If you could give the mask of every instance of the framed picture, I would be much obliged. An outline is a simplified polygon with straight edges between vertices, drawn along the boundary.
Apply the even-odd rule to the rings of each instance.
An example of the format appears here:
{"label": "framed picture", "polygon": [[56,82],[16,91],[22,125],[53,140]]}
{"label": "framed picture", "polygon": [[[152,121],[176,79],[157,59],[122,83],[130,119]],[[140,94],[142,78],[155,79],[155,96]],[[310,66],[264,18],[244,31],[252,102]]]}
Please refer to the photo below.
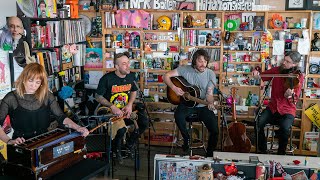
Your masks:
{"label": "framed picture", "polygon": [[288,10],[303,10],[307,9],[307,0],[286,0],[286,5],[285,9]]}
{"label": "framed picture", "polygon": [[198,35],[198,46],[206,46],[206,42],[207,38],[206,40],[206,35]]}
{"label": "framed picture", "polygon": [[307,9],[309,10],[320,11],[320,0],[308,0],[307,3]]}

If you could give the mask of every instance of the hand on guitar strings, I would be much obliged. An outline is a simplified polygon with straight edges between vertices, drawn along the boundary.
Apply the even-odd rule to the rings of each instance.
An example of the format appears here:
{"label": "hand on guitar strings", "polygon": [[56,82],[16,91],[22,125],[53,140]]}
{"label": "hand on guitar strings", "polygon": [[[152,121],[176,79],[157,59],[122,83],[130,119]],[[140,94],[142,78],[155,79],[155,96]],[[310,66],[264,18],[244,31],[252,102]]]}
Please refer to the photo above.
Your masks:
{"label": "hand on guitar strings", "polygon": [[126,118],[130,118],[132,111],[132,106],[128,105],[126,106],[122,109],[122,110],[124,114],[126,117]]}
{"label": "hand on guitar strings", "polygon": [[113,105],[109,108],[111,109],[113,114],[117,115],[118,117],[122,117],[124,114],[124,112],[114,105]]}
{"label": "hand on guitar strings", "polygon": [[176,86],[173,86],[172,90],[179,96],[183,96],[185,93],[182,89]]}

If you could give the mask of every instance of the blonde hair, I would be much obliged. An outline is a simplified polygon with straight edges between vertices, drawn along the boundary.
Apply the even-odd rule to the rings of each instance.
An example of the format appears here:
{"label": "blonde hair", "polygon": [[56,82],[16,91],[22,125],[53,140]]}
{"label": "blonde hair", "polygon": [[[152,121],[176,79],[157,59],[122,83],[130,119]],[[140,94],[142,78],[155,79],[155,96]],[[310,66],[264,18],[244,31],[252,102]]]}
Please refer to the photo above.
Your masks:
{"label": "blonde hair", "polygon": [[48,93],[48,84],[46,72],[43,66],[37,63],[29,63],[24,69],[21,74],[18,78],[15,83],[16,91],[18,95],[19,96],[23,98],[26,91],[24,84],[31,79],[40,79],[41,81],[41,85],[37,90],[35,93],[35,96],[37,100],[41,103],[43,103],[44,99],[47,97]]}

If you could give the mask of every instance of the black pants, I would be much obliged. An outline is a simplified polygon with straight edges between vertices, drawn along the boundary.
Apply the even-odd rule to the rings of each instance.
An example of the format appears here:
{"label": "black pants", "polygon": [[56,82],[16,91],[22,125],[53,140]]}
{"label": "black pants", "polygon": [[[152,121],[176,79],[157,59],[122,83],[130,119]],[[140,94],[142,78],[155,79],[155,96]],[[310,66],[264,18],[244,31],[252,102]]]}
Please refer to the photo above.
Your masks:
{"label": "black pants", "polygon": [[264,132],[264,128],[266,124],[279,125],[279,129],[278,133],[279,139],[279,143],[278,154],[285,154],[289,136],[290,134],[290,129],[292,125],[294,120],[294,116],[290,114],[287,114],[281,115],[277,112],[273,114],[269,108],[266,108],[261,114],[261,115],[258,120],[258,147],[261,152],[266,152],[267,148],[267,140]]}
{"label": "black pants", "polygon": [[[144,132],[148,126],[148,119],[145,112],[145,109],[142,103],[136,103],[135,105],[135,109],[139,112],[137,112],[138,118],[137,123],[139,127],[139,129],[134,131],[131,133],[129,138],[127,141],[127,145],[130,147],[134,144],[142,133],[144,133]],[[114,140],[113,140],[115,145],[117,148],[121,148],[121,141],[123,138],[125,134],[126,130],[126,128],[122,128],[117,131],[117,134]],[[126,125],[129,125],[133,124],[133,121],[129,119],[124,119]]]}
{"label": "black pants", "polygon": [[198,107],[190,108],[182,104],[180,104],[177,108],[174,114],[175,120],[176,123],[184,139],[184,142],[187,143],[190,138],[188,132],[186,125],[186,117],[194,113],[198,114],[199,119],[204,123],[209,133],[207,152],[207,156],[208,155],[212,156],[213,151],[215,150],[218,142],[219,131],[217,119],[213,111],[211,111],[206,107]]}

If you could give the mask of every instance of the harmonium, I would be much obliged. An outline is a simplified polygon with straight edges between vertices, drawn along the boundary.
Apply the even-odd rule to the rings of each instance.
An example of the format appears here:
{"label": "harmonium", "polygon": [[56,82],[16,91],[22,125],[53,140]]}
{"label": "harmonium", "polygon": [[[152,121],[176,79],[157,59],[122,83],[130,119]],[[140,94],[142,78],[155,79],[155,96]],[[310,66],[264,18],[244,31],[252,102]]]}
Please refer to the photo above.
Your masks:
{"label": "harmonium", "polygon": [[25,143],[17,145],[8,145],[7,148],[7,165],[5,166],[4,173],[8,175],[17,175],[17,172],[19,172],[19,176],[32,177],[29,179],[46,179],[68,167],[69,167],[82,160],[85,154],[85,139],[80,133],[76,132],[69,133],[68,131],[60,129],[56,129],[32,138],[25,141]]}

